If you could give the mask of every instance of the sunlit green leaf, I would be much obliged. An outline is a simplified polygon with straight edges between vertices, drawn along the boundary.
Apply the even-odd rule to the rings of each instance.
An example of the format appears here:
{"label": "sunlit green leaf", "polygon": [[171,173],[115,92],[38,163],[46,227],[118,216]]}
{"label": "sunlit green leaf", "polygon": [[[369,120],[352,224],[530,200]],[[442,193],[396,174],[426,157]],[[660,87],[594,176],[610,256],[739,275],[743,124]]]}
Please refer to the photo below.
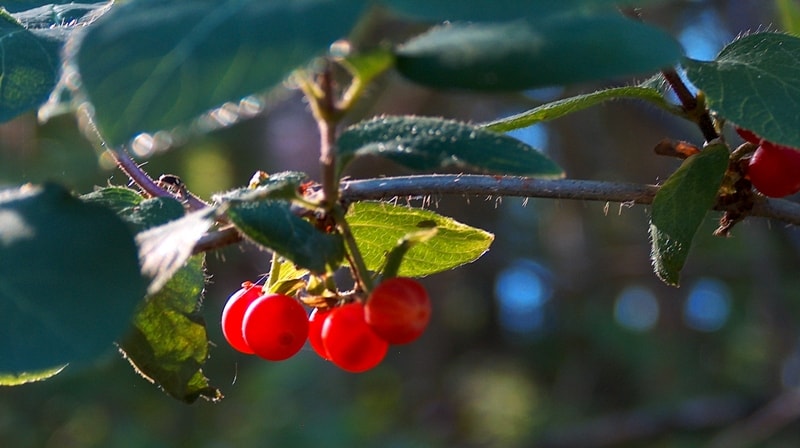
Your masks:
{"label": "sunlit green leaf", "polygon": [[519,140],[487,130],[475,125],[440,118],[407,116],[381,117],[356,124],[344,130],[338,141],[340,171],[355,157],[369,155],[385,157],[407,167],[418,170],[428,170],[453,167],[464,170],[551,178],[564,176],[562,169],[546,156]]}
{"label": "sunlit green leaf", "polygon": [[742,37],[724,48],[714,62],[686,60],[687,78],[704,93],[709,107],[726,119],[770,141],[789,146],[800,147],[800,116],[797,112],[800,108],[800,37],[775,33],[759,33]]}
{"label": "sunlit green leaf", "polygon": [[673,38],[661,30],[617,14],[597,16],[567,16],[529,22],[453,24],[441,26],[411,40],[397,50],[396,68],[402,75],[418,83],[436,88],[451,88],[485,90],[518,90],[541,86],[560,85],[648,73],[677,63],[682,55],[682,48]]}
{"label": "sunlit green leaf", "polygon": [[374,271],[380,270],[386,262],[386,255],[395,248],[400,240],[421,230],[436,228],[437,232],[428,239],[420,238],[406,253],[398,272],[400,276],[418,277],[449,270],[475,260],[485,253],[494,239],[493,235],[485,231],[462,224],[452,219],[427,210],[392,205],[384,202],[365,201],[352,204],[346,216],[368,269]]}
{"label": "sunlit green leaf", "polygon": [[185,124],[194,118],[229,101],[236,102],[249,95],[266,91],[280,84],[289,73],[323,52],[335,40],[345,36],[359,15],[364,3],[360,0],[304,0],[288,1],[232,0],[223,1],[209,0],[177,1],[142,0],[121,4],[94,23],[82,40],[76,59],[84,89],[95,109],[95,119],[102,135],[113,145],[120,145],[141,132],[152,132]]}
{"label": "sunlit green leaf", "polygon": [[637,86],[626,86],[597,91],[592,93],[580,95],[555,101],[515,115],[497,120],[483,125],[484,128],[497,132],[504,132],[533,125],[537,123],[552,120],[588,108],[606,101],[620,99],[639,99],[648,101],[668,110],[670,106],[659,91],[653,88]]}
{"label": "sunlit green leaf", "polygon": [[4,192],[0,197],[0,339],[7,342],[0,345],[0,372],[31,372],[66,364],[92,360],[112,349],[112,342],[124,332],[136,306],[145,295],[146,281],[141,275],[133,233],[125,223],[110,210],[101,205],[86,203],[73,197],[62,187],[52,184]]}
{"label": "sunlit green leaf", "polygon": [[295,215],[288,201],[274,200],[249,202],[232,202],[227,210],[227,215],[238,230],[251,240],[276,252],[301,267],[318,274],[322,274],[338,267],[344,256],[344,242],[338,234],[328,234],[317,229],[309,222]]}
{"label": "sunlit green leaf", "polygon": [[178,271],[155,295],[149,296],[136,315],[131,332],[119,343],[126,357],[141,375],[161,388],[170,396],[190,403],[201,397],[215,402],[222,398],[220,391],[210,385],[201,368],[208,357],[208,342],[205,324],[199,310],[205,282],[202,254],[190,259],[189,263]]}
{"label": "sunlit green leaf", "polygon": [[710,208],[714,205],[715,199],[728,164],[729,149],[724,144],[715,144],[708,147],[685,160],[681,167],[667,179],[656,194],[652,206],[650,229],[652,248],[652,258],[654,270],[658,277],[667,284],[678,285],[680,272],[688,255],[695,234]]}
{"label": "sunlit green leaf", "polygon": [[63,365],[55,368],[52,368],[34,372],[12,373],[0,373],[0,386],[15,386],[48,379],[62,372],[67,366]]}

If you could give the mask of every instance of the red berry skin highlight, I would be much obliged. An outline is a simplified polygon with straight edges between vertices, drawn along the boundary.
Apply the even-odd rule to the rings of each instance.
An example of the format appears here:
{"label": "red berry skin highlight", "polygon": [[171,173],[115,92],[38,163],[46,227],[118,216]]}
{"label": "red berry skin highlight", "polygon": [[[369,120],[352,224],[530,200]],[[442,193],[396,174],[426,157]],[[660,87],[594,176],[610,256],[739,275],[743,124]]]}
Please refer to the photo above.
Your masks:
{"label": "red berry skin highlight", "polygon": [[249,282],[242,283],[242,288],[233,294],[227,301],[222,313],[221,320],[221,324],[223,335],[230,345],[238,351],[247,354],[254,354],[253,350],[248,345],[243,336],[242,325],[245,313],[250,304],[262,295],[262,291],[260,286]]}
{"label": "red berry skin highlight", "polygon": [[364,306],[359,302],[354,302],[333,309],[325,320],[322,331],[322,340],[331,362],[346,371],[353,373],[361,373],[376,367],[384,358],[388,350],[388,342],[376,335],[364,319]]}
{"label": "red berry skin highlight", "polygon": [[755,188],[766,196],[778,198],[790,195],[800,191],[800,151],[792,148],[763,141],[750,159],[747,171],[747,176]]}
{"label": "red berry skin highlight", "polygon": [[374,332],[391,344],[406,344],[419,338],[426,328],[430,320],[431,314],[431,303],[426,290],[418,281],[409,278],[395,277],[384,281],[374,288],[365,306],[365,319]]}
{"label": "red berry skin highlight", "polygon": [[272,361],[279,361],[287,359],[294,355],[303,347],[308,336],[308,316],[302,305],[294,298],[281,294],[264,295],[254,301],[246,311],[243,322],[243,333],[245,341],[255,354],[264,359]]}

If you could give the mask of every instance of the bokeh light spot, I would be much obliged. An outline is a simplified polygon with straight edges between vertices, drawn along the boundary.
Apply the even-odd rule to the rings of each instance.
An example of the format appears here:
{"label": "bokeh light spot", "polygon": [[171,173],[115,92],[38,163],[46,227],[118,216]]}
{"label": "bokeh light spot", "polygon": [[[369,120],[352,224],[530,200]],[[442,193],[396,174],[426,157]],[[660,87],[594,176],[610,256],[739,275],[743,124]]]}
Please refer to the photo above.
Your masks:
{"label": "bokeh light spot", "polygon": [[632,285],[624,289],[619,295],[616,300],[614,308],[614,315],[617,322],[622,326],[630,330],[643,332],[651,329],[656,323],[659,317],[660,311],[658,302],[652,291],[648,288],[636,285]]}

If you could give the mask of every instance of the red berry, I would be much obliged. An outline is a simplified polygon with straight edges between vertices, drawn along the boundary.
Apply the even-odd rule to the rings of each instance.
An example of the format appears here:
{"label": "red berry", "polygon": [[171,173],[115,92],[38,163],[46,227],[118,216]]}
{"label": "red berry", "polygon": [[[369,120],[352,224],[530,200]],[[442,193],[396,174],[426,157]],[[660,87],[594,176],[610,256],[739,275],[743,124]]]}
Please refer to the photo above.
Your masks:
{"label": "red berry", "polygon": [[322,331],[322,338],[325,349],[331,361],[343,370],[354,373],[364,372],[377,366],[384,358],[388,350],[388,343],[373,332],[369,325],[364,321],[364,306],[359,302],[353,302],[333,309],[325,320]]}
{"label": "red berry", "polygon": [[243,353],[250,354],[254,353],[244,339],[242,328],[245,312],[252,302],[261,296],[261,287],[250,282],[246,282],[242,284],[242,288],[233,294],[228,300],[223,310],[221,318],[221,326],[224,337],[233,348]]}
{"label": "red berry", "polygon": [[298,301],[291,297],[281,294],[272,294],[263,296],[254,301],[246,311],[243,322],[243,333],[245,341],[258,357],[273,361],[285,360],[297,353],[302,347],[307,339],[309,326],[308,317],[304,308]]}
{"label": "red berry", "polygon": [[764,140],[750,159],[747,172],[747,176],[755,188],[766,196],[773,197],[781,197],[800,192],[800,152],[790,147],[774,144]]}
{"label": "red berry", "polygon": [[743,128],[735,127],[735,130],[740,137],[746,141],[757,145],[760,144],[762,139],[753,132]]}
{"label": "red berry", "polygon": [[322,331],[324,323],[331,310],[325,309],[315,308],[311,313],[309,317],[309,334],[308,338],[311,346],[318,355],[324,359],[329,361],[330,359],[324,346],[322,338]]}
{"label": "red berry", "polygon": [[430,321],[431,313],[431,304],[427,292],[419,282],[409,278],[398,277],[385,280],[374,288],[365,306],[365,319],[374,332],[391,344],[403,344],[411,342],[421,336]]}

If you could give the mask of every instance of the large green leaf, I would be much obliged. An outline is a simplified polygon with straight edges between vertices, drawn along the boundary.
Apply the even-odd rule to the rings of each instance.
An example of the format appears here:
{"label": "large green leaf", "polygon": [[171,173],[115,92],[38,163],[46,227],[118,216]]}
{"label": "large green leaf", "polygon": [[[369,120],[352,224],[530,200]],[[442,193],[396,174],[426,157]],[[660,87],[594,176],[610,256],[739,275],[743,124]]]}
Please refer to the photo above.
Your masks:
{"label": "large green leaf", "polygon": [[259,93],[278,85],[294,69],[306,63],[337,39],[345,35],[359,15],[364,2],[360,0],[302,0],[288,1],[232,0],[223,1],[209,0],[177,1],[143,0],[121,4],[97,21],[86,34],[77,55],[77,63],[85,91],[95,110],[95,119],[103,136],[113,145],[122,144],[139,133],[173,128],[229,101],[237,101],[250,94]]}
{"label": "large green leaf", "polygon": [[281,200],[265,200],[244,202],[235,201],[230,203],[227,209],[227,215],[238,230],[253,241],[274,251],[301,267],[318,274],[328,272],[338,267],[344,256],[344,245],[340,235],[325,233],[317,229],[309,222],[297,216],[292,210],[289,202]]}
{"label": "large green leaf", "polygon": [[29,372],[52,368],[60,365],[91,360],[112,349],[112,342],[125,331],[136,306],[145,295],[146,281],[141,275],[133,233],[114,212],[100,205],[86,203],[73,197],[62,187],[52,184],[29,186],[0,195],[0,340],[0,372],[9,373]]}
{"label": "large green leaf", "polygon": [[671,107],[660,92],[655,88],[640,86],[626,86],[597,91],[592,93],[580,95],[551,102],[513,116],[503,118],[483,125],[484,128],[497,132],[504,132],[533,125],[537,123],[556,119],[610,100],[625,99],[639,99],[651,102],[665,109],[669,109]]}
{"label": "large green leaf", "polygon": [[638,6],[649,3],[654,3],[654,0],[495,0],[491,1],[481,0],[382,0],[382,2],[397,12],[416,18],[435,21],[469,21],[473,22],[514,20],[521,18],[539,18],[561,14],[572,13],[585,13],[595,11],[610,11],[622,6]]}
{"label": "large green leaf", "polygon": [[159,292],[149,297],[136,314],[131,331],[120,343],[121,349],[139,374],[160,387],[170,396],[190,403],[201,397],[214,401],[222,398],[220,391],[210,385],[201,368],[208,357],[208,343],[205,324],[199,310],[205,283],[204,256],[199,255],[191,258],[189,262],[175,274]]}
{"label": "large green leaf", "polygon": [[677,63],[682,55],[682,48],[671,36],[654,27],[616,15],[585,16],[578,15],[527,21],[516,21],[508,23],[458,23],[441,26],[411,40],[397,50],[396,68],[401,74],[415,82],[437,88],[452,88],[486,90],[517,90],[550,85],[559,85],[647,73]]}
{"label": "large green leaf", "polygon": [[34,109],[45,101],[56,84],[60,68],[59,52],[60,48],[57,42],[38,37],[26,28],[16,19],[4,11],[0,10],[0,51],[2,55],[2,64],[0,68],[0,122],[9,120],[24,112]]}
{"label": "large green leaf", "polygon": [[658,191],[653,201],[650,227],[653,267],[657,276],[667,284],[675,285],[679,284],[679,274],[688,255],[694,236],[708,211],[714,204],[717,193],[728,165],[729,153],[728,148],[721,143],[707,147],[699,153],[686,159],[679,169],[668,178]]}
{"label": "large green leaf", "polygon": [[800,147],[800,116],[797,112],[800,108],[800,38],[779,33],[759,33],[742,37],[724,48],[713,62],[684,60],[688,79],[705,94],[708,106],[726,119],[771,141],[789,146]]}
{"label": "large green leaf", "polygon": [[220,392],[210,386],[201,369],[208,355],[208,341],[205,324],[199,313],[205,279],[202,254],[190,258],[194,241],[210,226],[212,209],[197,212],[184,216],[184,208],[177,200],[166,197],[145,199],[134,190],[120,187],[107,187],[83,196],[84,201],[104,204],[115,211],[133,228],[141,232],[135,237],[140,246],[139,252],[143,270],[153,278],[148,289],[149,294],[133,318],[132,327],[125,338],[119,343],[126,357],[141,375],[161,388],[171,396],[190,403],[200,397],[212,400],[221,398]]}
{"label": "large green leaf", "polygon": [[356,156],[375,155],[388,158],[407,167],[418,170],[427,170],[451,167],[473,171],[552,178],[564,176],[561,168],[546,156],[519,140],[487,130],[475,125],[440,118],[407,116],[381,117],[356,124],[344,130],[338,139],[339,163],[339,172]]}
{"label": "large green leaf", "polygon": [[452,219],[427,210],[392,205],[384,202],[365,201],[351,204],[346,217],[368,269],[372,271],[379,271],[386,261],[386,255],[395,248],[400,240],[421,230],[434,228],[438,231],[431,237],[417,242],[407,251],[397,274],[403,276],[418,277],[449,270],[475,260],[487,251],[494,238],[491,233],[460,223]]}

